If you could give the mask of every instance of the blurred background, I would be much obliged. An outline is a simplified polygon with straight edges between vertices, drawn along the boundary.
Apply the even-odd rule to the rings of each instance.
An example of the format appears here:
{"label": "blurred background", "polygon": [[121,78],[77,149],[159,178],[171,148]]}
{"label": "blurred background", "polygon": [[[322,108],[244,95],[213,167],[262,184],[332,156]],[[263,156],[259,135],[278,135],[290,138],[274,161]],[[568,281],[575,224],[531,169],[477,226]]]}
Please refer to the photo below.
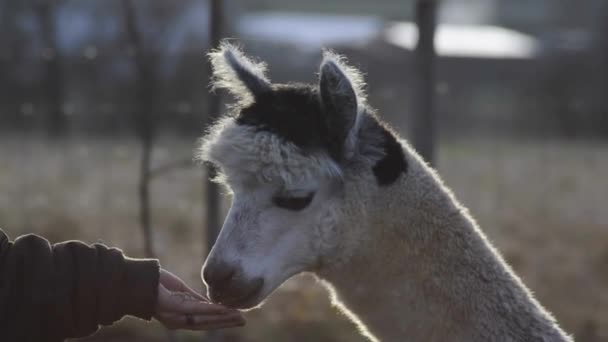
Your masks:
{"label": "blurred background", "polygon": [[[224,36],[241,43],[246,52],[268,62],[271,80],[314,82],[323,46],[347,55],[351,63],[366,73],[371,106],[428,157],[524,281],[577,341],[591,342],[608,341],[608,81],[608,3],[604,0],[375,0],[323,1],[267,0],[0,0],[0,226],[12,237],[35,232],[55,241],[78,239],[117,246],[133,257],[156,256],[168,268],[201,290],[200,268],[229,203],[229,198],[207,183],[207,170],[192,162],[193,151],[206,126],[231,101],[224,93],[209,94],[209,66],[204,54]],[[329,305],[327,294],[310,276],[299,276],[283,285],[261,309],[248,313],[249,326],[220,333],[167,333],[159,324],[127,319],[85,340],[94,341],[364,341],[350,322]]]}

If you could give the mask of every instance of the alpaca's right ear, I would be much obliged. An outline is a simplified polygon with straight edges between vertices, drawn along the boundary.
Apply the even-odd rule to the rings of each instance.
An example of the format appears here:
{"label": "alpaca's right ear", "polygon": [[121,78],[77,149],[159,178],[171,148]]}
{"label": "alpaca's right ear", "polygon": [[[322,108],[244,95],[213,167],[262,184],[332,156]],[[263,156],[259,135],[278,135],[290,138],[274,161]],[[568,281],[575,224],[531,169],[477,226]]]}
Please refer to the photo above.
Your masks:
{"label": "alpaca's right ear", "polygon": [[363,90],[364,82],[359,71],[349,66],[345,63],[343,58],[329,51],[325,51],[323,60],[320,67],[319,82],[319,88],[320,98],[324,112],[324,118],[332,143],[340,149],[344,157],[348,158],[351,153],[355,148],[360,110],[365,100],[365,96]]}
{"label": "alpaca's right ear", "polygon": [[224,88],[234,95],[239,101],[243,102],[251,100],[266,92],[271,91],[271,83],[265,75],[266,69],[266,65],[261,62],[255,62],[244,55],[240,49],[224,41],[218,49],[209,53],[209,57],[212,65],[213,73],[212,85],[213,89]]}

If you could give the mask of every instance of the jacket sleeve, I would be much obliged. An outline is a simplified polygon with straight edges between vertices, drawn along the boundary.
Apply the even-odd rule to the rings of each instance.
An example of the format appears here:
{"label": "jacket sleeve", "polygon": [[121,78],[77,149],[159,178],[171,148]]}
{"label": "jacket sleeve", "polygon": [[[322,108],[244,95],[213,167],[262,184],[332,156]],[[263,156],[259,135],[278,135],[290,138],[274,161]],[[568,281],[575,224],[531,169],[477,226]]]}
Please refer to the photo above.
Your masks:
{"label": "jacket sleeve", "polygon": [[76,241],[72,241],[51,245],[47,240],[35,235],[26,235],[18,238],[12,243],[0,229],[0,336],[3,341],[59,341],[65,338],[86,336],[96,331],[100,325],[109,325],[127,315],[131,315],[149,320],[153,314],[156,305],[157,291],[159,279],[159,264],[157,260],[145,259],[132,259],[125,257],[120,250],[99,244],[89,245]]}

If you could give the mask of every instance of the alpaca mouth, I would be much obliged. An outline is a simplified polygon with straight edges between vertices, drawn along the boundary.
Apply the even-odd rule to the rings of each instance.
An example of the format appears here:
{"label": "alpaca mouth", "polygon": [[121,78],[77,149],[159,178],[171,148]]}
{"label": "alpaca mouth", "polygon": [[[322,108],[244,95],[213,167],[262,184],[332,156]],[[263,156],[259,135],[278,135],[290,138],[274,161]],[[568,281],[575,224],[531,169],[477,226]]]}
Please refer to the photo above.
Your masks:
{"label": "alpaca mouth", "polygon": [[219,304],[235,309],[240,309],[244,310],[246,309],[250,309],[258,305],[260,301],[260,295],[263,289],[263,282],[260,282],[259,284],[243,295],[238,297],[232,298],[227,298],[220,300]]}

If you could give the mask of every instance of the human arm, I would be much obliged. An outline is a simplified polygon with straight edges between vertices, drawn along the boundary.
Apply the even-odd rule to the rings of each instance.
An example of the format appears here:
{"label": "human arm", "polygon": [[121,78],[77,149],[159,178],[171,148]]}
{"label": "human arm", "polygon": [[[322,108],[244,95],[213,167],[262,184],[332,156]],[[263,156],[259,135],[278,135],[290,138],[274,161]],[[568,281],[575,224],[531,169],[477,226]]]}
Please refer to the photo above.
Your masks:
{"label": "human arm", "polygon": [[[221,324],[243,325],[242,317],[232,312],[219,313],[221,308],[198,300],[176,302],[175,278],[172,283],[161,273],[158,261],[150,259],[132,259],[124,256],[120,250],[99,244],[89,245],[76,241],[72,241],[51,245],[47,240],[35,235],[26,235],[18,238],[12,243],[0,229],[0,339],[8,341],[60,341],[64,338],[86,336],[96,331],[100,325],[109,325],[126,315],[130,315],[149,320],[154,316],[169,327],[199,329],[213,327],[202,318],[220,317],[231,316]],[[184,317],[189,317],[195,323],[185,321]]]}

